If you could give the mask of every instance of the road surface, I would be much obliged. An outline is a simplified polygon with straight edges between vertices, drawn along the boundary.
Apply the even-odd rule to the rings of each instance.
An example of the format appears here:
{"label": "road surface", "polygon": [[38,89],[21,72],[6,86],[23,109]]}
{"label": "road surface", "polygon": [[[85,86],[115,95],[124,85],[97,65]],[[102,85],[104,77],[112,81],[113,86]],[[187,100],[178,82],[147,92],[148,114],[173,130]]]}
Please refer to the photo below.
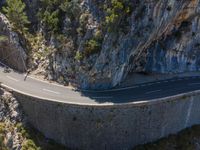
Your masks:
{"label": "road surface", "polygon": [[12,71],[6,74],[3,67],[0,67],[0,82],[3,86],[22,93],[36,97],[44,99],[70,103],[87,104],[110,104],[117,103],[115,104],[124,103],[139,101],[149,101],[158,98],[166,97],[188,92],[200,89],[200,76],[186,77],[176,78],[165,80],[147,83],[135,85],[131,87],[129,87],[118,89],[112,89],[105,91],[75,91],[67,87],[49,83],[33,78],[28,76],[24,82],[25,75]]}

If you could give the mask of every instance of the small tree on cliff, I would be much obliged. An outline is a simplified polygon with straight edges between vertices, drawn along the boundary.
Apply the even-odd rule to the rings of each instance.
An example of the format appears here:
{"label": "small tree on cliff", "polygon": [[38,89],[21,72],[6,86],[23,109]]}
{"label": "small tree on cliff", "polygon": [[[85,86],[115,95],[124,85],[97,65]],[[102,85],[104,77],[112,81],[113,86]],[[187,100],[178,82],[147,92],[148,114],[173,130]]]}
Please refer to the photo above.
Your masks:
{"label": "small tree on cliff", "polygon": [[3,11],[4,11],[7,17],[11,23],[14,30],[22,34],[23,34],[29,29],[25,27],[30,23],[28,20],[28,18],[24,10],[26,6],[25,3],[22,2],[22,0],[6,0],[7,4],[7,6],[5,7],[3,7]]}

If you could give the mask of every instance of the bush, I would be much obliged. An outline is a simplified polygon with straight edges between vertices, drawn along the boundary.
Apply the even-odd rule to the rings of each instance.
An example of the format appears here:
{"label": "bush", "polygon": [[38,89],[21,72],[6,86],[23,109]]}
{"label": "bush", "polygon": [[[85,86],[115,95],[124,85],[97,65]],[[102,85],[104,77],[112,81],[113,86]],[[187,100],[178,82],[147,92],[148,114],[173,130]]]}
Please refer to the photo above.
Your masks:
{"label": "bush", "polygon": [[3,42],[8,41],[8,37],[4,35],[0,35],[0,42]]}
{"label": "bush", "polygon": [[29,138],[30,136],[26,130],[23,126],[22,123],[17,123],[16,126],[17,130],[21,133],[23,137]]}
{"label": "bush", "polygon": [[89,16],[89,14],[87,13],[85,13],[81,15],[79,19],[79,22],[81,27],[85,27],[85,26],[87,23]]}
{"label": "bush", "polygon": [[81,12],[81,9],[79,4],[79,0],[63,0],[64,2],[63,1],[59,7],[63,12],[67,13],[67,14],[71,19],[75,19],[79,17]]}
{"label": "bush", "polygon": [[22,150],[41,150],[41,148],[37,147],[33,141],[31,140],[26,140],[22,145]]}
{"label": "bush", "polygon": [[108,29],[108,31],[112,31],[116,29],[117,28],[113,28],[113,26],[117,27],[120,24],[121,20],[123,17],[126,18],[126,16],[128,13],[129,15],[132,10],[132,8],[131,1],[129,0],[111,0],[110,3],[106,4],[104,7],[106,13],[105,22]]}
{"label": "bush", "polygon": [[58,7],[59,7],[60,3],[59,0],[40,0],[41,2],[40,8],[38,14],[37,14],[39,19],[43,24],[47,30],[48,31],[52,32],[53,33],[58,31],[59,25],[59,15],[60,11]]}
{"label": "bush", "polygon": [[43,15],[42,21],[46,26],[47,30],[52,31],[50,32],[54,32],[58,31],[59,21],[58,16],[59,12],[58,10],[51,12],[50,12],[46,10],[45,11]]}
{"label": "bush", "polygon": [[8,150],[5,145],[4,142],[4,138],[6,135],[5,134],[6,130],[5,129],[5,124],[4,123],[0,123],[0,149],[3,150]]}
{"label": "bush", "polygon": [[84,53],[86,57],[87,57],[92,54],[99,52],[100,48],[101,48],[101,44],[96,40],[94,39],[90,39],[92,40],[88,40],[85,44],[85,49]]}
{"label": "bush", "polygon": [[26,27],[30,22],[29,23],[28,18],[25,12],[25,10],[24,12],[26,6],[24,2],[21,1],[23,0],[6,0],[7,4],[7,7],[3,7],[3,12],[4,12],[11,23],[12,24],[12,28],[16,31],[23,34],[24,33],[29,29]]}
{"label": "bush", "polygon": [[83,59],[83,56],[81,52],[77,51],[75,56],[75,60],[80,61]]}
{"label": "bush", "polygon": [[80,13],[81,12],[79,8],[78,1],[76,0],[40,0],[41,1],[41,5],[38,14],[39,21],[41,21],[45,27],[49,32],[55,33],[59,32],[59,30],[62,24],[61,24],[63,20],[63,14],[65,14],[69,15],[71,19],[77,18]]}

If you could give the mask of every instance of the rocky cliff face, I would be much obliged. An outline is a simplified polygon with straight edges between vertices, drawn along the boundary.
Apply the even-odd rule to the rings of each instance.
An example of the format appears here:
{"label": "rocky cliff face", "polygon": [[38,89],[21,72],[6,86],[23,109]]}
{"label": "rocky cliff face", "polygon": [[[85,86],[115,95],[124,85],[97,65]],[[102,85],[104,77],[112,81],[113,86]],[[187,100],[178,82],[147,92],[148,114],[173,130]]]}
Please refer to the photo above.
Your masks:
{"label": "rocky cliff face", "polygon": [[45,149],[52,150],[56,149],[61,150],[66,150],[66,148],[61,145],[59,145],[53,141],[44,137],[41,133],[30,126],[30,125],[27,121],[27,117],[22,110],[18,101],[14,96],[13,94],[9,92],[4,89],[0,88],[0,149],[3,150],[25,150],[30,149],[34,150]]}
{"label": "rocky cliff face", "polygon": [[22,42],[19,37],[18,34],[12,31],[11,28],[10,24],[6,17],[1,13],[0,14],[0,62],[4,63],[22,72],[26,70],[26,62],[27,56],[23,47],[22,46],[21,42]]}
{"label": "rocky cliff face", "polygon": [[[111,1],[103,0],[77,0],[78,12],[75,17],[71,17],[67,11],[63,16],[61,28],[62,40],[58,40],[56,36],[49,36],[44,28],[37,21],[33,21],[37,26],[36,30],[46,36],[43,43],[49,43],[44,45],[55,49],[51,54],[41,60],[33,60],[39,67],[38,72],[42,72],[46,78],[56,80],[62,83],[71,81],[83,88],[108,88],[116,86],[125,80],[130,73],[134,72],[157,73],[177,73],[199,71],[200,63],[199,51],[200,47],[200,42],[199,38],[200,34],[199,18],[200,4],[199,0],[170,0],[142,1],[136,0],[130,1],[131,11],[125,15],[121,15],[118,22],[112,26],[115,32],[105,29],[105,19],[106,13],[103,7]],[[101,42],[97,52],[93,53],[88,56],[78,60],[76,58],[77,54],[85,54],[87,50],[87,43],[97,35],[101,35]],[[35,20],[34,15],[40,6],[37,5],[38,1],[35,1],[33,6],[28,0],[24,0],[32,9],[32,20]]]}
{"label": "rocky cliff face", "polygon": [[0,88],[0,137],[1,135],[0,149],[9,149],[18,150],[22,148],[22,146],[21,146],[24,140],[25,140],[22,135],[19,131],[15,125],[18,123],[23,121],[22,118],[22,112],[19,108],[19,105],[15,98],[8,92],[7,92],[3,89]]}

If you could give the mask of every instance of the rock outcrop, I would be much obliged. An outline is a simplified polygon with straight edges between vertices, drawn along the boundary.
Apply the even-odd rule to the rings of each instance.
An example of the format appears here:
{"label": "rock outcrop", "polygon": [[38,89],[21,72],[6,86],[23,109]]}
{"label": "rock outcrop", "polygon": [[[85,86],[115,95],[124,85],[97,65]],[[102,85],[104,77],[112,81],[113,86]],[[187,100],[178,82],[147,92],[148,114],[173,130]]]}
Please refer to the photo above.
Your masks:
{"label": "rock outcrop", "polygon": [[0,61],[13,68],[19,71],[24,72],[26,69],[26,64],[27,54],[26,54],[24,49],[22,46],[21,41],[18,34],[13,31],[12,32],[11,26],[7,18],[1,13],[0,14]]}
{"label": "rock outcrop", "polygon": [[8,91],[5,89],[0,88],[0,149],[3,150],[29,150],[27,149],[38,150],[42,149],[46,150],[53,149],[65,150],[66,148],[61,145],[59,145],[53,141],[45,137],[38,131],[31,126],[28,122],[27,116],[26,115],[23,111],[18,101],[12,93],[12,92]]}
{"label": "rock outcrop", "polygon": [[[101,50],[98,54],[88,58],[79,66],[76,73],[80,82],[81,87],[86,88],[109,88],[117,85],[125,80],[128,74],[132,72],[161,73],[161,74],[170,73],[179,73],[196,71],[200,70],[199,46],[200,44],[199,35],[200,37],[199,18],[200,1],[196,0],[188,0],[172,1],[168,0],[164,1],[161,0],[157,1],[136,1],[131,2],[135,5],[132,14],[128,17],[123,19],[128,21],[127,25],[122,27],[125,31],[120,31],[113,33],[105,32],[104,39],[101,48]],[[88,20],[86,33],[83,38],[79,37],[78,44],[77,42],[80,52],[83,48],[82,43],[89,38],[98,28],[101,21],[102,13],[99,9],[101,4],[96,1],[82,1],[82,7],[84,7],[86,12],[90,13]],[[66,61],[64,53],[55,54],[55,55],[51,65],[54,72],[63,74],[71,63],[68,58]]]}
{"label": "rock outcrop", "polygon": [[[62,19],[60,29],[62,34],[59,38],[65,40],[58,40],[58,36],[49,35],[41,23],[37,21],[36,15],[41,5],[36,1],[32,4],[29,0],[25,0],[25,2],[31,10],[27,9],[29,16],[33,23],[36,30],[44,35],[46,42],[46,46],[50,47],[55,50],[47,57],[39,61],[37,59],[38,70],[48,79],[57,81],[61,83],[66,83],[71,82],[82,88],[104,89],[114,87],[126,80],[132,72],[141,73],[156,73],[161,74],[191,72],[200,70],[200,59],[199,55],[200,43],[200,33],[199,22],[200,4],[199,0],[177,0],[179,1],[164,0],[149,1],[143,0],[142,1],[136,0],[130,1],[132,8],[131,13],[120,18],[120,23],[116,25],[116,29],[113,33],[108,30],[103,30],[105,27],[105,17],[106,13],[103,8],[105,4],[111,2],[106,0],[101,1],[97,0],[77,0],[78,6],[76,10],[76,17],[70,17],[69,11],[62,14]],[[85,53],[87,42],[100,33],[101,37],[101,41],[100,50],[80,60],[76,60],[76,53]],[[39,48],[42,49],[45,51],[45,48]]]}
{"label": "rock outcrop", "polygon": [[[6,147],[13,150],[17,150],[21,149],[24,139],[17,129],[18,128],[13,126],[20,122],[22,122],[22,112],[19,108],[19,105],[16,99],[8,92],[2,89],[0,89],[0,119],[1,137],[4,142],[3,142]],[[0,147],[3,149],[2,141]]]}

